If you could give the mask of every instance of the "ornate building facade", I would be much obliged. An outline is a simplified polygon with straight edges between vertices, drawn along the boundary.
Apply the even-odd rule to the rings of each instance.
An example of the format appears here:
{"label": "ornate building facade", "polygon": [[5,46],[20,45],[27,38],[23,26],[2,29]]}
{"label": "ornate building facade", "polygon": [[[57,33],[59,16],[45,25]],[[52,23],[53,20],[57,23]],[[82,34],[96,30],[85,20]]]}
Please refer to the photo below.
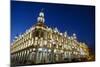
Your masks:
{"label": "ornate building facade", "polygon": [[31,29],[26,30],[26,32],[14,38],[16,39],[11,43],[11,63],[15,65],[26,64],[36,64],[49,63],[66,62],[78,61],[82,61],[83,59],[88,60],[89,55],[88,46],[84,43],[78,41],[75,32],[72,36],[68,36],[67,32],[61,33],[57,28],[53,29],[45,25],[45,18],[44,13],[42,10],[39,14],[38,18],[37,19],[37,24],[36,24],[30,28]]}

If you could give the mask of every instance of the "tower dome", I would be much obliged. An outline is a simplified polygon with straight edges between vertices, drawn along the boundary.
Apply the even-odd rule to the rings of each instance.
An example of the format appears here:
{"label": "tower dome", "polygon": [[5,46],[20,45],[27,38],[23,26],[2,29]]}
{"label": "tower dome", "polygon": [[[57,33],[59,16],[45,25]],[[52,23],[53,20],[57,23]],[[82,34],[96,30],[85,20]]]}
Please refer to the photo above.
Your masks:
{"label": "tower dome", "polygon": [[37,22],[41,22],[44,23],[45,21],[43,9],[42,9],[40,13],[39,14],[38,19],[37,17]]}
{"label": "tower dome", "polygon": [[44,13],[42,12],[40,12],[39,15],[40,17],[44,17]]}
{"label": "tower dome", "polygon": [[47,28],[47,27],[44,23],[45,21],[43,9],[40,11],[38,18],[37,16],[37,22],[36,26],[39,26]]}

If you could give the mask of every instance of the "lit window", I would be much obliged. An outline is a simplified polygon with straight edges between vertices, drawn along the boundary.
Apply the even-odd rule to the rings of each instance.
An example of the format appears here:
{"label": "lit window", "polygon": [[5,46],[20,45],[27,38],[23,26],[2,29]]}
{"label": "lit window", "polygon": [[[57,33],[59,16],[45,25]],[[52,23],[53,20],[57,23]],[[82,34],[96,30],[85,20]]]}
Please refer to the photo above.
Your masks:
{"label": "lit window", "polygon": [[56,53],[56,51],[58,50],[54,49],[54,53]]}
{"label": "lit window", "polygon": [[39,52],[40,51],[44,50],[42,48],[38,48]]}
{"label": "lit window", "polygon": [[51,52],[51,49],[47,50],[50,52]]}
{"label": "lit window", "polygon": [[44,44],[45,45],[47,45],[47,41],[45,39]]}
{"label": "lit window", "polygon": [[35,51],[35,48],[33,48],[33,51]]}

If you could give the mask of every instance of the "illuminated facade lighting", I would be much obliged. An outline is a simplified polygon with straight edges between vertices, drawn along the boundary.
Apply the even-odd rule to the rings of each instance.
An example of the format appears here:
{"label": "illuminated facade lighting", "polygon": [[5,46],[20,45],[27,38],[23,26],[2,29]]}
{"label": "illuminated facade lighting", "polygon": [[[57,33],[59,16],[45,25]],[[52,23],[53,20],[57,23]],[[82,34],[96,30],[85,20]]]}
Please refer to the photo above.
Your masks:
{"label": "illuminated facade lighting", "polygon": [[26,32],[21,35],[20,34],[17,38],[16,36],[15,39],[12,44],[11,47],[11,63],[16,64],[14,65],[21,64],[30,64],[47,63],[51,63],[62,62],[64,61],[69,62],[73,61],[73,59],[77,60],[78,61],[82,61],[81,57],[82,58],[85,58],[87,61],[87,57],[89,56],[88,46],[84,43],[78,42],[77,39],[75,32],[72,36],[68,36],[67,32],[65,32],[63,33],[58,31],[57,27],[54,29],[48,27],[44,24],[45,22],[45,18],[43,10],[39,13],[39,17],[37,19],[37,24],[32,27],[28,30],[26,30]]}

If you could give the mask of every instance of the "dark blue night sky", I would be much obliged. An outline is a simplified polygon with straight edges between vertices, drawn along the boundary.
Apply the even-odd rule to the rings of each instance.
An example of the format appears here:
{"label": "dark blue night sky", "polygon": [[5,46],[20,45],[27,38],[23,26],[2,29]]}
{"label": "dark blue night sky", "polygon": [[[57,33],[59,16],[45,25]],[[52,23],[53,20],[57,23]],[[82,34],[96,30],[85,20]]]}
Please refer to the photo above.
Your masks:
{"label": "dark blue night sky", "polygon": [[35,24],[36,24],[38,15],[42,8],[44,9],[45,17],[46,22],[45,23],[46,25],[53,28],[56,27],[62,32],[67,31],[68,35],[70,36],[74,33],[76,33],[77,37],[79,41],[87,43],[90,48],[95,49],[95,21],[95,6],[88,6],[76,5],[72,5],[56,4],[51,4],[43,3],[29,2],[13,1],[11,1],[11,43],[14,38],[14,36],[15,36],[24,32],[25,32],[26,29],[28,29]]}

